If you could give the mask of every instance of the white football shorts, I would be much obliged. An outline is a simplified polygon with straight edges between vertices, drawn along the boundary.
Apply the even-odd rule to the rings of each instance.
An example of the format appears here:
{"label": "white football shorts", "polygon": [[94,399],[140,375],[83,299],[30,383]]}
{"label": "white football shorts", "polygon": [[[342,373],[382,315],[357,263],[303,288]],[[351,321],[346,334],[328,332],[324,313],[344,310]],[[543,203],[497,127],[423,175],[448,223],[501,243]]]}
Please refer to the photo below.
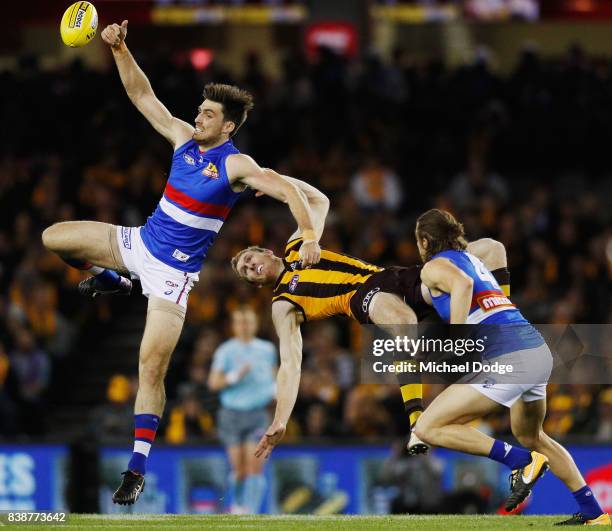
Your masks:
{"label": "white football shorts", "polygon": [[140,227],[127,227],[117,226],[117,241],[124,264],[132,279],[139,279],[142,286],[142,292],[147,298],[152,295],[177,304],[186,309],[188,296],[193,286],[199,279],[199,274],[180,271],[165,264],[153,256],[145,246],[140,235]]}
{"label": "white football shorts", "polygon": [[467,382],[475,389],[492,400],[509,408],[520,398],[525,402],[546,399],[546,388],[553,366],[553,357],[548,347],[545,343],[539,347],[512,352],[484,361],[484,363],[492,364],[496,362],[505,365],[511,365],[513,369],[512,373],[503,376],[491,373],[483,372],[477,374]]}

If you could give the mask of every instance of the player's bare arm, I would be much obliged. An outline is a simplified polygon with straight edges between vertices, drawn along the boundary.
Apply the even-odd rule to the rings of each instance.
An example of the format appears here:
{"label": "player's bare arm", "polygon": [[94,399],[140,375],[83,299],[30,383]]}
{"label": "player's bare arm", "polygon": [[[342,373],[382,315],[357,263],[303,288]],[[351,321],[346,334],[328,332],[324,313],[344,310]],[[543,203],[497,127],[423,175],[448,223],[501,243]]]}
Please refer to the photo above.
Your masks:
{"label": "player's bare arm", "polygon": [[280,365],[277,374],[277,401],[274,420],[258,444],[255,453],[256,457],[268,458],[273,449],[280,441],[284,435],[287,423],[295,404],[298,392],[301,374],[302,350],[302,339],[300,330],[301,316],[291,303],[282,300],[275,302],[272,306],[272,316],[275,329],[279,338]]}
{"label": "player's bare arm", "polygon": [[432,291],[433,295],[437,295],[441,293],[447,293],[451,295],[450,316],[450,324],[465,324],[468,316],[471,304],[473,287],[473,280],[451,262],[444,258],[437,258],[426,263],[421,270],[421,280]]}
{"label": "player's bare arm", "polygon": [[[311,210],[313,217],[314,230],[318,241],[322,235],[324,230],[326,218],[329,211],[330,202],[328,197],[322,192],[313,186],[301,180],[285,175],[281,175],[282,178],[295,185],[304,196]],[[290,236],[289,241],[297,237],[301,236],[301,231],[299,228]],[[272,170],[264,168],[265,172],[272,172],[277,173]],[[266,195],[262,192],[258,192],[255,196]]]}
{"label": "player's bare arm", "polygon": [[[321,237],[324,230],[326,218],[329,211],[330,202],[328,197],[315,187],[301,180],[281,174],[282,178],[295,185],[304,196],[311,210],[312,214],[315,233],[318,241]],[[299,227],[288,240],[290,240],[301,235]],[[273,171],[267,169],[264,171]]]}
{"label": "player's bare arm", "polygon": [[507,258],[505,246],[500,242],[491,238],[482,238],[467,244],[467,251],[480,259],[489,271],[493,271],[497,269],[507,267]]}
{"label": "player's bare arm", "polygon": [[127,34],[128,21],[124,20],[121,25],[113,24],[106,27],[101,34],[102,40],[111,47],[121,80],[131,101],[156,130],[163,136],[176,148],[191,139],[194,132],[193,126],[173,116],[156,96],[148,79],[137,63],[127,47],[125,41]]}
{"label": "player's bare arm", "polygon": [[311,209],[304,195],[295,184],[290,182],[272,170],[264,170],[249,156],[243,154],[229,155],[226,161],[226,171],[233,188],[239,190],[248,186],[280,201],[288,204],[292,214],[296,221],[304,241],[300,249],[300,254],[303,268],[318,263],[320,259],[320,248],[318,242],[320,235],[316,232]]}

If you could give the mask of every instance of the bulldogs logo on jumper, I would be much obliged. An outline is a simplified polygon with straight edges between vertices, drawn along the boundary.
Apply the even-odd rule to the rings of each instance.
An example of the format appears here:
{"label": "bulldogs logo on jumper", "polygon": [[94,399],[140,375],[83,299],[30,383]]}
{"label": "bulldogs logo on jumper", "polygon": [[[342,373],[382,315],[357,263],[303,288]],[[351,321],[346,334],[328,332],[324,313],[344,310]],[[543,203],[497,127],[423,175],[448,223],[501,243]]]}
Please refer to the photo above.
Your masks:
{"label": "bulldogs logo on jumper", "polygon": [[183,156],[184,159],[187,164],[191,165],[195,165],[195,160],[192,156],[187,153],[186,152]]}
{"label": "bulldogs logo on jumper", "polygon": [[290,283],[289,281],[288,290],[289,292],[294,293],[297,287],[299,280],[299,274],[297,274],[292,277]]}
{"label": "bulldogs logo on jumper", "polygon": [[218,171],[216,167],[213,163],[209,163],[205,169],[202,172],[203,175],[213,179],[218,179],[219,175]]}

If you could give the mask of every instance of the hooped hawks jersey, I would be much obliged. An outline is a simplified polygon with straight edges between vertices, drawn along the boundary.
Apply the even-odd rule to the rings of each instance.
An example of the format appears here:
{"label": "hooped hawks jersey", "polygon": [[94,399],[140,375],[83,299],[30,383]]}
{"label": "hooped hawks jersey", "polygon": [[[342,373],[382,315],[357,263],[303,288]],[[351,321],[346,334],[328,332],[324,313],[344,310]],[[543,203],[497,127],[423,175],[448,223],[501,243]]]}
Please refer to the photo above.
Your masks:
{"label": "hooped hawks jersey", "polygon": [[299,269],[299,250],[303,241],[301,237],[288,242],[283,260],[285,270],[278,279],[273,292],[273,302],[280,300],[286,300],[298,308],[303,314],[306,321],[322,319],[336,315],[345,315],[349,317],[353,317],[350,307],[350,299],[371,275],[383,269],[347,255],[326,250],[321,250],[321,258],[319,263],[307,269]]}
{"label": "hooped hawks jersey", "polygon": [[162,197],[156,209],[141,230],[141,234],[144,244],[153,256],[167,265],[184,272],[199,272],[201,268],[207,252],[240,194],[232,190],[227,176],[225,164],[227,156],[239,153],[230,139],[222,145],[202,152],[195,140],[190,140],[175,150],[169,177]]}

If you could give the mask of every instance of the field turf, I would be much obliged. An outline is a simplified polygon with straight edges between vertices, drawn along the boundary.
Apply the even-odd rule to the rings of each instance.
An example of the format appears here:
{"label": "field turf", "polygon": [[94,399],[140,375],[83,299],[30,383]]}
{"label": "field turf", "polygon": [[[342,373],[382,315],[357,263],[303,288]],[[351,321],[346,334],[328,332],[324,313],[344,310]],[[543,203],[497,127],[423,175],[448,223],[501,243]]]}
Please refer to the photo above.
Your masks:
{"label": "field turf", "polygon": [[10,525],[4,524],[5,528],[39,530],[43,527],[62,529],[103,530],[137,528],[149,529],[153,528],[223,530],[233,529],[276,530],[324,530],[372,530],[376,529],[403,530],[438,530],[453,531],[457,529],[480,529],[484,530],[507,529],[527,529],[532,530],[551,529],[554,522],[564,519],[563,516],[502,516],[479,515],[472,516],[444,515],[376,516],[245,516],[222,515],[214,516],[180,515],[74,515],[69,515],[66,524],[16,524]]}

